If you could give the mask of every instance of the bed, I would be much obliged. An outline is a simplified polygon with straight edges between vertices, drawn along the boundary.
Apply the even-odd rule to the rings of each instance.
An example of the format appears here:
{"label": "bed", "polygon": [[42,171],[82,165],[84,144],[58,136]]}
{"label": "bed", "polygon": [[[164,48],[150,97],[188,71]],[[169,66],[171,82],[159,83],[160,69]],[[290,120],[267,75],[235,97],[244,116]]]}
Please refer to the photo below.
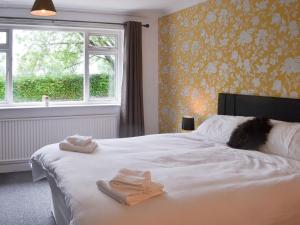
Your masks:
{"label": "bed", "polygon": [[[233,149],[219,143],[208,140],[196,132],[190,133],[148,135],[150,136],[122,139],[98,140],[99,150],[91,154],[83,154],[60,151],[57,144],[48,145],[37,151],[32,157],[33,177],[35,181],[47,177],[52,193],[53,213],[57,225],[205,225],[300,225],[300,162],[276,155],[259,152]],[[95,182],[100,179],[110,179],[121,168],[127,168],[145,170],[150,170],[154,180],[165,185],[165,194],[135,206],[130,207],[119,204],[98,190]],[[222,115],[245,116],[262,116],[283,121],[300,122],[300,100],[292,99],[226,94],[219,94],[218,114]]]}

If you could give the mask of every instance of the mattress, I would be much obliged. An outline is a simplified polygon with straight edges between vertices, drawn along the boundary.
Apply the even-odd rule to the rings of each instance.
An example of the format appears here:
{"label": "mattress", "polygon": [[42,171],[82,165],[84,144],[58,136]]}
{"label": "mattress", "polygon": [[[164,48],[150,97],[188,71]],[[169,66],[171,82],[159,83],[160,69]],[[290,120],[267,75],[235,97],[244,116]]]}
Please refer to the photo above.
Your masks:
{"label": "mattress", "polygon": [[[32,156],[33,168],[33,175],[36,181],[47,174],[52,180],[52,184],[58,189],[52,193],[64,200],[63,207],[61,214],[66,214],[64,224],[81,225],[202,225],[283,225],[291,225],[300,224],[300,162],[269,154],[259,152],[233,149],[204,139],[196,133],[192,132],[187,134],[164,134],[133,138],[102,140],[97,140],[99,147],[93,154],[88,154],[60,151],[57,144],[46,146],[39,150]],[[115,201],[98,190],[96,184],[96,180],[108,180],[122,168],[145,170],[150,170],[154,180],[165,185],[166,194],[152,199],[132,207],[122,205]],[[58,225],[62,224],[57,220]]]}
{"label": "mattress", "polygon": [[56,224],[57,225],[63,225],[70,224],[71,220],[71,210],[67,205],[65,196],[57,185],[55,180],[53,176],[46,171],[37,161],[32,161],[32,168],[33,180],[36,182],[46,177],[51,191],[52,201],[52,214],[55,220]]}

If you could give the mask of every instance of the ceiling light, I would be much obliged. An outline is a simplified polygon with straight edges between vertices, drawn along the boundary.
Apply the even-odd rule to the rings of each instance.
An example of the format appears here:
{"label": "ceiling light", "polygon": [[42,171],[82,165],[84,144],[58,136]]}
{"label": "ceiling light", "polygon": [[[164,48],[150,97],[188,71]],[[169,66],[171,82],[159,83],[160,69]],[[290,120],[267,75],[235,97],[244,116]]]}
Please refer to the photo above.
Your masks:
{"label": "ceiling light", "polygon": [[56,10],[52,1],[53,0],[35,0],[35,1],[32,8],[31,13],[32,15],[37,16],[55,16],[56,14]]}

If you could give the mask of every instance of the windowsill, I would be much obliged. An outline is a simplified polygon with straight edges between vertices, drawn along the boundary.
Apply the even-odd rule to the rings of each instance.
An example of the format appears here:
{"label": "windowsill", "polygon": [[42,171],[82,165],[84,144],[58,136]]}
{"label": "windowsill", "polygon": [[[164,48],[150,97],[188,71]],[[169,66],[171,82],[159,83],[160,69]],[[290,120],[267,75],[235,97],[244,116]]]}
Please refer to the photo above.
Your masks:
{"label": "windowsill", "polygon": [[41,105],[33,105],[11,106],[0,106],[0,120],[18,119],[25,118],[34,118],[57,117],[70,117],[75,116],[110,115],[119,115],[120,109],[120,104],[106,103],[108,104],[102,103],[92,104],[83,104],[51,105],[48,107]]}
{"label": "windowsill", "polygon": [[25,105],[23,104],[5,105],[1,105],[0,103],[0,111],[3,109],[42,109],[61,108],[66,108],[92,107],[105,107],[114,106],[119,107],[120,105],[120,103],[89,103],[67,104],[51,104],[50,102],[49,106],[46,106],[42,104],[35,104],[33,105],[29,104]]}

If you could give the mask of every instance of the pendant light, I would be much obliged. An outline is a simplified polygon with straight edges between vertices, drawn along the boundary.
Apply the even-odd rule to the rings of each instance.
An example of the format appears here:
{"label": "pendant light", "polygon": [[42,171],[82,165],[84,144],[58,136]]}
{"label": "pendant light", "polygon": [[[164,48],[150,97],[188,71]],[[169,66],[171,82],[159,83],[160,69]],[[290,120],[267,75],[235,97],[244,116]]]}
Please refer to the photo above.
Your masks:
{"label": "pendant light", "polygon": [[52,1],[53,0],[35,0],[31,11],[31,15],[38,16],[55,16],[56,14],[56,10]]}

